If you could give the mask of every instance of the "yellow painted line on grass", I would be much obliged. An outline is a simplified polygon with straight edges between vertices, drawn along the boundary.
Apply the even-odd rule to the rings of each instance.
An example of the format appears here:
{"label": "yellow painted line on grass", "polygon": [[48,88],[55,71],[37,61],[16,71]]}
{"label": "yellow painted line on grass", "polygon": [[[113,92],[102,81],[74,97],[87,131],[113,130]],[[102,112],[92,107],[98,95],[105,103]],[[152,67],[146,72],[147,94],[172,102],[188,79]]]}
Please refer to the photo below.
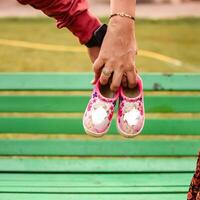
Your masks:
{"label": "yellow painted line on grass", "polygon": [[181,66],[182,64],[182,62],[181,61],[171,57],[160,54],[155,52],[144,50],[139,50],[139,54],[138,55],[147,57],[152,58],[166,62],[177,66]]}
{"label": "yellow painted line on grass", "polygon": [[[26,48],[39,50],[52,51],[68,52],[79,53],[85,53],[87,48],[74,46],[54,45],[47,44],[28,42],[24,41],[14,40],[0,39],[0,45],[1,45]],[[162,61],[168,63],[178,66],[182,66],[182,62],[181,61],[155,52],[144,50],[139,50],[138,55],[141,56],[147,57]]]}
{"label": "yellow painted line on grass", "polygon": [[40,50],[51,51],[69,52],[73,52],[80,53],[86,52],[86,49],[82,48],[84,47],[70,46],[54,45],[38,43],[28,42],[24,41],[12,40],[0,39],[0,45],[11,46],[16,47],[20,47],[24,48]]}

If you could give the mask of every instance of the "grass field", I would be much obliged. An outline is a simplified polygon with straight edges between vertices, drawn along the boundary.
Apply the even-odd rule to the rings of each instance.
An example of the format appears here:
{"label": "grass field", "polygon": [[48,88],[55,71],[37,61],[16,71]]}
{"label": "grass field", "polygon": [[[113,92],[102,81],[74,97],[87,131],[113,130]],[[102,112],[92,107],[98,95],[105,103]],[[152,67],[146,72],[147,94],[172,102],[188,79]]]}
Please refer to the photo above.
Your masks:
{"label": "grass field", "polygon": [[[33,49],[16,46],[14,47],[0,42],[0,72],[11,71],[87,71],[91,71],[91,64],[86,52],[73,52],[57,51],[58,45],[80,47],[80,46],[77,40],[70,32],[65,29],[59,30],[56,28],[53,20],[47,18],[5,19],[0,19],[0,39],[24,41],[26,42],[48,44],[52,45],[55,50],[45,50]],[[183,63],[179,66],[153,58],[147,57],[140,54],[137,58],[137,68],[141,71],[149,71],[154,72],[158,71],[163,72],[200,72],[200,58],[199,54],[200,50],[200,18],[185,18],[187,19],[165,20],[160,20],[156,21],[148,20],[138,20],[136,26],[137,30],[136,30],[139,49],[151,51],[180,60]]]}

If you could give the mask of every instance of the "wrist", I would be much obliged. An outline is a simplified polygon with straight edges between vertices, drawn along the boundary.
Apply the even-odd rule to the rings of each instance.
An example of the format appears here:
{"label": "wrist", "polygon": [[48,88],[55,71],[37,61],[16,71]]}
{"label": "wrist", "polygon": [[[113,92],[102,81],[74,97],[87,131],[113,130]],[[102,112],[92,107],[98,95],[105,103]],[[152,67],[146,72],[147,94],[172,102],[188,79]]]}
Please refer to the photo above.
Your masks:
{"label": "wrist", "polygon": [[131,32],[129,33],[134,33],[135,29],[135,22],[132,20],[127,18],[119,17],[121,16],[116,16],[112,18],[109,21],[109,26],[113,28],[117,31],[122,32],[124,35],[124,32],[128,33]]}
{"label": "wrist", "polygon": [[105,24],[101,25],[103,26],[97,27],[99,28],[95,30],[92,36],[89,41],[85,44],[88,48],[97,47],[101,47],[103,40],[107,31],[107,25]]}

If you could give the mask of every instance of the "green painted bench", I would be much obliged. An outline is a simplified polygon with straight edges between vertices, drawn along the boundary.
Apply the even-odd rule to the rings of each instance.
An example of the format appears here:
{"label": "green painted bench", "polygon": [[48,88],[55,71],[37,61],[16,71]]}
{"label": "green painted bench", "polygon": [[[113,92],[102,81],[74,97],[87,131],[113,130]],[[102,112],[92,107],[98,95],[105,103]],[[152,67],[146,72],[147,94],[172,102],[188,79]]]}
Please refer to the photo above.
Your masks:
{"label": "green painted bench", "polygon": [[82,128],[81,117],[88,101],[91,88],[89,83],[92,78],[92,74],[86,73],[75,74],[65,73],[0,73],[0,200],[108,200],[112,199],[119,200],[185,200],[189,184],[195,168],[196,158],[200,145],[200,74],[142,74],[144,82],[145,94],[146,123],[142,135],[133,139],[126,139],[118,136],[114,122],[107,136],[97,139],[86,136]]}

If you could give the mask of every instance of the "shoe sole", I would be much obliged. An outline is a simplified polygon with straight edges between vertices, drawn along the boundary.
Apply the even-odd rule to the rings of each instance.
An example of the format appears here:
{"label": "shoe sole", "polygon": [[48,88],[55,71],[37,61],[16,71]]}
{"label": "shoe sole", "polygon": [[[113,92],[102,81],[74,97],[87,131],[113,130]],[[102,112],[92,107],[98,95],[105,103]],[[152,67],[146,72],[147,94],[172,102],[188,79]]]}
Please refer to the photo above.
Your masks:
{"label": "shoe sole", "polygon": [[85,126],[84,123],[82,123],[85,131],[87,135],[92,136],[98,138],[103,137],[108,131],[110,127],[110,124],[109,127],[106,129],[107,130],[101,133],[97,133],[89,131]]}
{"label": "shoe sole", "polygon": [[140,131],[135,134],[128,134],[122,130],[121,129],[119,126],[118,121],[117,119],[116,127],[117,125],[117,129],[121,136],[122,135],[124,137],[129,138],[133,138],[139,135],[142,131],[144,127],[145,121],[144,121],[142,126],[140,130]]}

